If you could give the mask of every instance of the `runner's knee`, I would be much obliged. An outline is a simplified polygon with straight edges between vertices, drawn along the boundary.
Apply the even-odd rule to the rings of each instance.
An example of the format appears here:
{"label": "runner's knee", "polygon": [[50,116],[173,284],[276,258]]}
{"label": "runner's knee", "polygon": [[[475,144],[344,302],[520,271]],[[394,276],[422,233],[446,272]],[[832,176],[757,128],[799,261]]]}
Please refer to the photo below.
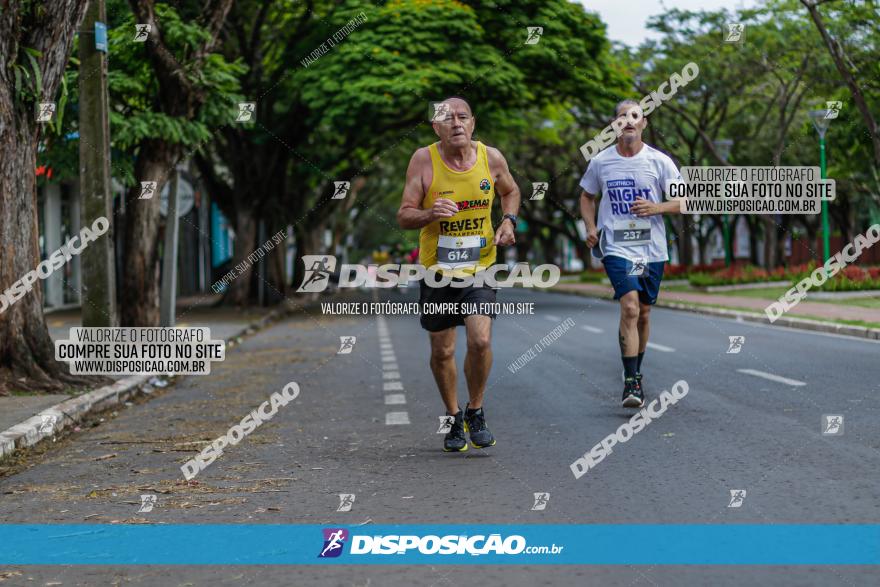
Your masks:
{"label": "runner's knee", "polygon": [[482,354],[488,352],[491,347],[491,339],[489,333],[470,334],[468,337],[467,344],[468,352]]}
{"label": "runner's knee", "polygon": [[638,299],[625,299],[621,298],[621,319],[625,322],[635,322],[638,320],[640,313]]}
{"label": "runner's knee", "polygon": [[444,344],[434,344],[431,348],[431,358],[432,362],[437,361],[446,361],[454,359],[454,352],[455,348],[454,344],[450,345]]}

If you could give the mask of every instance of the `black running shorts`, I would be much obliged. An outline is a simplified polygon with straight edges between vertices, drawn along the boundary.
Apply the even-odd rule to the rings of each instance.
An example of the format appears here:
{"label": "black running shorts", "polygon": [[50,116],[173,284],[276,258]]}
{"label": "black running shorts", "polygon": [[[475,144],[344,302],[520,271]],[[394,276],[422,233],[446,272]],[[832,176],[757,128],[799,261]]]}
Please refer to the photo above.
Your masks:
{"label": "black running shorts", "polygon": [[[458,326],[463,326],[465,318],[470,315],[486,315],[494,319],[496,316],[487,305],[496,303],[496,290],[487,286],[478,286],[454,287],[450,285],[442,287],[429,287],[423,278],[420,282],[420,302],[421,316],[420,321],[422,328],[431,332],[437,332]],[[440,304],[455,304],[456,306],[447,306],[443,309],[450,311],[439,312]],[[471,308],[462,308],[465,303]]]}

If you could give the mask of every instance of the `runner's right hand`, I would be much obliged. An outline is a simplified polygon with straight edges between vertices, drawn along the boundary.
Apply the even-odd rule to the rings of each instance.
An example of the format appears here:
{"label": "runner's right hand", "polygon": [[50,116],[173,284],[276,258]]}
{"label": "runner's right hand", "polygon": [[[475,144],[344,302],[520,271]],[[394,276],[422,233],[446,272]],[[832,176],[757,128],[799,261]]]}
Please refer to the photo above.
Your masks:
{"label": "runner's right hand", "polygon": [[598,232],[595,228],[591,230],[588,230],[588,232],[586,240],[586,244],[588,248],[593,248],[598,242]]}
{"label": "runner's right hand", "polygon": [[458,208],[455,202],[447,198],[439,198],[435,200],[431,210],[432,221],[445,218],[449,218],[453,216],[458,212]]}

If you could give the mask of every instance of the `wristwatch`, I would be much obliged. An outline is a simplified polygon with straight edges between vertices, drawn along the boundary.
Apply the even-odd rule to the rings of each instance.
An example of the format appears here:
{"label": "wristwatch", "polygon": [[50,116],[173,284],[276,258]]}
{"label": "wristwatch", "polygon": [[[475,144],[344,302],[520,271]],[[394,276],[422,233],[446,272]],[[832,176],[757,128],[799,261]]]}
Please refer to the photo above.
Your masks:
{"label": "wristwatch", "polygon": [[516,215],[510,214],[504,214],[502,220],[503,223],[504,219],[510,219],[514,229],[516,228],[517,222],[518,219]]}

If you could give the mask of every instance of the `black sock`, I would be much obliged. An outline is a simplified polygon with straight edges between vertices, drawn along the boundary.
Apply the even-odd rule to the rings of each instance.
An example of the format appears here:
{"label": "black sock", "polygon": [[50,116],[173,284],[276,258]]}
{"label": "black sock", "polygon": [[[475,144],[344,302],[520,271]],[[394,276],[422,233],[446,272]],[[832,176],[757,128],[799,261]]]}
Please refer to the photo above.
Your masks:
{"label": "black sock", "polygon": [[640,352],[638,355],[637,365],[637,369],[636,367],[638,373],[641,373],[641,367],[645,352]]}
{"label": "black sock", "polygon": [[638,356],[627,357],[623,356],[622,360],[624,368],[624,372],[625,378],[635,378],[637,371]]}
{"label": "black sock", "polygon": [[466,409],[465,414],[468,416],[472,415],[482,409],[482,408],[473,409],[468,406]]}

